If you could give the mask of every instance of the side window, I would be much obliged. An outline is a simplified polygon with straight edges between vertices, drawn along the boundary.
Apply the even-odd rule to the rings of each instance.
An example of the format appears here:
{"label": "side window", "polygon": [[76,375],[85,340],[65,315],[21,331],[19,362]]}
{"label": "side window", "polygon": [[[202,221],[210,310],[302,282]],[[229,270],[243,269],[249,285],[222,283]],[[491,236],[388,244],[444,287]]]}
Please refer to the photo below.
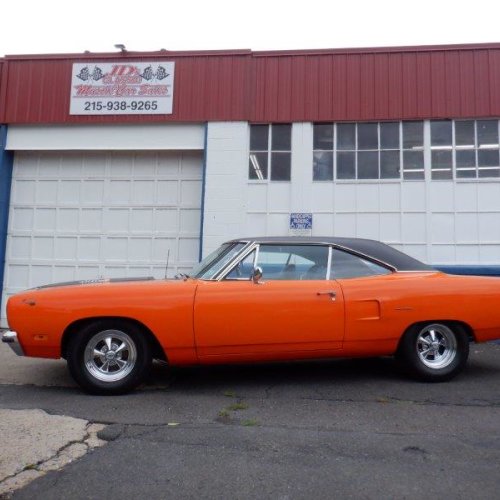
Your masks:
{"label": "side window", "polygon": [[330,276],[331,279],[342,279],[362,277],[391,274],[391,270],[360,257],[338,249],[333,249]]}
{"label": "side window", "polygon": [[254,267],[255,253],[255,249],[243,259],[228,273],[224,279],[229,280],[250,280],[251,276]]}
{"label": "side window", "polygon": [[257,265],[263,269],[263,280],[325,280],[327,274],[328,250],[328,246],[300,245],[265,245],[260,245]]}

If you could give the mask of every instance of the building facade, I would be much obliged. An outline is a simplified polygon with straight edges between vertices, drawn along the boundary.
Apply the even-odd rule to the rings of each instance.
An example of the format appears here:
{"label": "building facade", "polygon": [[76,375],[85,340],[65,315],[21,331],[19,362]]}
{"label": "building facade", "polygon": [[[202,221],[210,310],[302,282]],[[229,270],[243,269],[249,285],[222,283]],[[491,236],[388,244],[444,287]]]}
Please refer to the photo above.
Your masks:
{"label": "building facade", "polygon": [[3,273],[3,299],[20,290],[52,282],[122,276],[168,276],[188,271],[197,260],[225,240],[239,236],[303,234],[367,237],[381,240],[431,264],[500,265],[500,44],[279,52],[224,51],[12,56],[0,60],[0,266]]}

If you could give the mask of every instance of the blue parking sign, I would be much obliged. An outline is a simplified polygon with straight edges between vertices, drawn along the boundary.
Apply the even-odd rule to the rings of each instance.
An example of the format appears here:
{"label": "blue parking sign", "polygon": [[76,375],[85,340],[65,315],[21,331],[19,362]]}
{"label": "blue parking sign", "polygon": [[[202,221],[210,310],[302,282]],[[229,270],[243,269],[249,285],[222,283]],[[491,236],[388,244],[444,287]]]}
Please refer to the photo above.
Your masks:
{"label": "blue parking sign", "polygon": [[290,229],[301,229],[303,230],[312,229],[312,213],[290,213]]}

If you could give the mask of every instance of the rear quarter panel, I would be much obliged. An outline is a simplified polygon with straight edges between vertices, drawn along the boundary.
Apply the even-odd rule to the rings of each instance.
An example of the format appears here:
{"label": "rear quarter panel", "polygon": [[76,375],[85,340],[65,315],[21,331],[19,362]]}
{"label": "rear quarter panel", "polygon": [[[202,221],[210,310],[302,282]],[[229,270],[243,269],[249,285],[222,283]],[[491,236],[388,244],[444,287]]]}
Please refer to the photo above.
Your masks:
{"label": "rear quarter panel", "polygon": [[441,273],[400,272],[384,276],[339,280],[343,290],[346,307],[346,322],[345,351],[349,354],[387,354],[394,352],[401,336],[409,326],[415,323],[427,321],[460,321],[471,327],[476,341],[480,342],[500,337],[500,278],[466,276],[454,276]]}

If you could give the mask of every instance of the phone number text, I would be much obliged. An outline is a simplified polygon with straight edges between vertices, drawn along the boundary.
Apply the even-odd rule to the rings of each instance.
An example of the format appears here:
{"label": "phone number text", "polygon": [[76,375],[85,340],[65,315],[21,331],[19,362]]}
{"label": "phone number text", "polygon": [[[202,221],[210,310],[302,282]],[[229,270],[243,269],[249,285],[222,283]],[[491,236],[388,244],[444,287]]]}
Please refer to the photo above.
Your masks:
{"label": "phone number text", "polygon": [[84,106],[84,111],[124,111],[128,110],[135,111],[153,111],[158,109],[158,102],[154,100],[134,101],[114,101],[85,101]]}

